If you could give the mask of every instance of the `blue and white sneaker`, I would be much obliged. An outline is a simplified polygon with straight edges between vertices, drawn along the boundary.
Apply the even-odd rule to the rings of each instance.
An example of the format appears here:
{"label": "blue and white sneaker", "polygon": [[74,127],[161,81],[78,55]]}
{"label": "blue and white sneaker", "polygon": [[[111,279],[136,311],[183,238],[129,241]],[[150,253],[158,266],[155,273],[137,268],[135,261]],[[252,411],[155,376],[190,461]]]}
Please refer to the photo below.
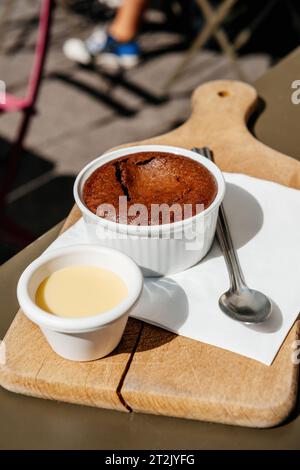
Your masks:
{"label": "blue and white sneaker", "polygon": [[139,47],[136,41],[125,42],[119,42],[103,30],[97,30],[85,41],[79,40],[81,39],[72,38],[66,41],[63,46],[63,52],[68,59],[83,65],[88,65],[94,62],[98,65],[111,69],[123,68],[127,69],[135,66],[139,63],[140,53]]}

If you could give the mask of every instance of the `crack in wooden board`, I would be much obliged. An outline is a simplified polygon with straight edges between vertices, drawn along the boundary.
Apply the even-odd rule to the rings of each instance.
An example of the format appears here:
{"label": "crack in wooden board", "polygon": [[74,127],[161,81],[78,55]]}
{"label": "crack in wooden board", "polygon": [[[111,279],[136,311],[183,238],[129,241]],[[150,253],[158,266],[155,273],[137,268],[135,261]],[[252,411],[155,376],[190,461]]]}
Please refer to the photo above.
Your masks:
{"label": "crack in wooden board", "polygon": [[268,427],[276,425],[286,419],[295,405],[298,382],[298,368],[292,364],[293,343],[299,332],[299,321],[290,332],[273,364],[269,367],[248,358],[171,333],[150,325],[145,325],[142,333],[141,339],[123,384],[122,396],[133,411],[209,421],[255,427]]}

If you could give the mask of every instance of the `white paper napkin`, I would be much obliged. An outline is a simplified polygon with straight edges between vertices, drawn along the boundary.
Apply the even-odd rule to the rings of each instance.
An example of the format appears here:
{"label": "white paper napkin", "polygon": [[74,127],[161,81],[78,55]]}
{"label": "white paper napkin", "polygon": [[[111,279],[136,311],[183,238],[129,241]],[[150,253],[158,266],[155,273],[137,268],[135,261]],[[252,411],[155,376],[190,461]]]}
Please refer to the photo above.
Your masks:
{"label": "white paper napkin", "polygon": [[[146,279],[143,294],[132,315],[149,323],[160,326],[171,331],[254,359],[267,365],[271,364],[287,334],[297,317],[300,310],[300,191],[240,174],[225,174],[226,184],[225,210],[246,281],[248,285],[267,294],[273,300],[274,308],[270,319],[262,325],[254,326],[247,326],[230,319],[222,313],[218,306],[218,298],[229,286],[228,275],[223,257],[216,242],[207,257],[196,266],[184,272],[167,277]],[[76,224],[60,236],[47,250],[77,243],[89,243],[82,218]]]}

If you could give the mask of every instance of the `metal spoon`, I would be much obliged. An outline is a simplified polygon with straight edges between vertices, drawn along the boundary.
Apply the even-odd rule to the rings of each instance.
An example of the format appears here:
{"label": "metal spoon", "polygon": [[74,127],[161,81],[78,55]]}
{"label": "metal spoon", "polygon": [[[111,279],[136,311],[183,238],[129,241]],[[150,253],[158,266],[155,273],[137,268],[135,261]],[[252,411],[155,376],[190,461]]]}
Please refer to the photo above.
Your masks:
{"label": "metal spoon", "polygon": [[[272,307],[270,299],[261,292],[251,289],[247,286],[239,263],[236,251],[233,244],[223,205],[221,204],[219,210],[219,215],[217,223],[216,235],[225,259],[230,279],[230,286],[229,290],[222,294],[219,300],[219,305],[223,312],[233,319],[250,324],[255,324],[264,322],[270,315]],[[193,148],[192,150],[199,154],[204,156],[213,161],[212,154],[209,148],[206,147],[202,148]]]}

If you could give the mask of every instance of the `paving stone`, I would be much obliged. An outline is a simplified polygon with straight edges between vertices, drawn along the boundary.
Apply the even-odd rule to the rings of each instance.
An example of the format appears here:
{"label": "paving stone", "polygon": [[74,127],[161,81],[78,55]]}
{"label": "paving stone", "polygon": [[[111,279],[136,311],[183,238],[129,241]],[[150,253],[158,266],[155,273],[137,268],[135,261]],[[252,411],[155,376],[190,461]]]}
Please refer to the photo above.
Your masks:
{"label": "paving stone", "polygon": [[12,112],[8,113],[6,113],[0,114],[0,137],[7,140],[11,141],[15,139],[20,121],[21,117],[20,113]]}
{"label": "paving stone", "polygon": [[[12,6],[10,10],[10,14],[9,19],[14,22],[18,20],[24,19],[32,16],[38,13],[40,1],[38,0],[23,0],[21,1],[15,1]],[[5,2],[4,1],[2,6],[1,4],[1,9],[0,11],[3,12]]]}
{"label": "paving stone", "polygon": [[44,156],[56,164],[56,171],[62,174],[66,173],[77,174],[82,168],[86,164],[91,160],[109,149],[118,145],[129,142],[143,139],[163,133],[174,127],[186,119],[190,112],[190,99],[184,99],[175,100],[158,107],[154,106],[145,108],[139,113],[132,117],[120,117],[98,127],[88,129],[83,133],[76,136],[71,136],[44,148]]}
{"label": "paving stone", "polygon": [[[0,78],[6,82],[8,89],[17,90],[19,84],[24,85],[28,82],[28,78],[32,67],[37,38],[39,5],[41,1],[34,1],[31,10],[29,10],[26,15],[12,15],[10,22],[5,24],[5,31],[0,34],[2,41],[0,45]],[[60,7],[56,7],[55,12],[54,19],[52,23],[50,41],[50,49],[48,52],[45,70],[45,74],[50,73],[59,68],[59,70],[71,68],[73,64],[64,57],[62,50],[62,46],[64,41],[74,34],[79,37],[85,29],[88,36],[92,28],[86,21],[77,16],[69,14]],[[21,1],[15,2],[19,8],[14,9],[15,13],[21,10],[20,7]],[[15,16],[17,21],[13,20]]]}
{"label": "paving stone", "polygon": [[6,87],[8,92],[15,93],[21,95],[22,92],[26,90],[25,86],[28,82],[29,77],[31,70],[33,62],[33,52],[30,50],[25,50],[20,54],[8,54],[4,55],[3,52],[0,56],[0,79],[6,83]]}
{"label": "paving stone", "polygon": [[[115,112],[108,102],[106,94],[100,90],[95,90],[95,94],[91,94],[76,87],[57,79],[47,79],[42,85],[37,107],[38,113],[33,117],[30,131],[28,136],[27,143],[30,147],[38,149],[52,141],[74,132],[75,136],[80,128],[83,134],[86,128],[93,122],[107,118]],[[3,117],[6,119],[0,121],[0,130],[2,135],[7,135],[11,137],[12,124],[15,124],[15,117],[11,115]]]}
{"label": "paving stone", "polygon": [[[190,91],[200,84],[206,81],[220,78],[229,79],[240,79],[228,58],[220,54],[210,51],[203,50],[194,57],[173,85],[170,91],[175,92],[181,92]],[[134,80],[138,85],[143,85],[149,92],[159,96],[168,80],[182,60],[184,53],[180,51],[157,57],[133,71],[131,75]],[[242,57],[238,62],[243,72],[246,80],[250,82],[254,80],[264,73],[270,64],[269,56],[265,55],[256,54]]]}
{"label": "paving stone", "polygon": [[139,94],[134,85],[129,82],[124,82],[122,76],[111,75],[96,68],[92,69],[81,68],[74,65],[68,74],[64,74],[66,82],[70,81],[70,83],[74,82],[74,86],[77,83],[86,89],[86,93],[90,91],[90,95],[101,93],[103,99],[107,101],[115,112],[124,115],[129,115],[133,114],[140,109],[143,102],[144,97]]}

